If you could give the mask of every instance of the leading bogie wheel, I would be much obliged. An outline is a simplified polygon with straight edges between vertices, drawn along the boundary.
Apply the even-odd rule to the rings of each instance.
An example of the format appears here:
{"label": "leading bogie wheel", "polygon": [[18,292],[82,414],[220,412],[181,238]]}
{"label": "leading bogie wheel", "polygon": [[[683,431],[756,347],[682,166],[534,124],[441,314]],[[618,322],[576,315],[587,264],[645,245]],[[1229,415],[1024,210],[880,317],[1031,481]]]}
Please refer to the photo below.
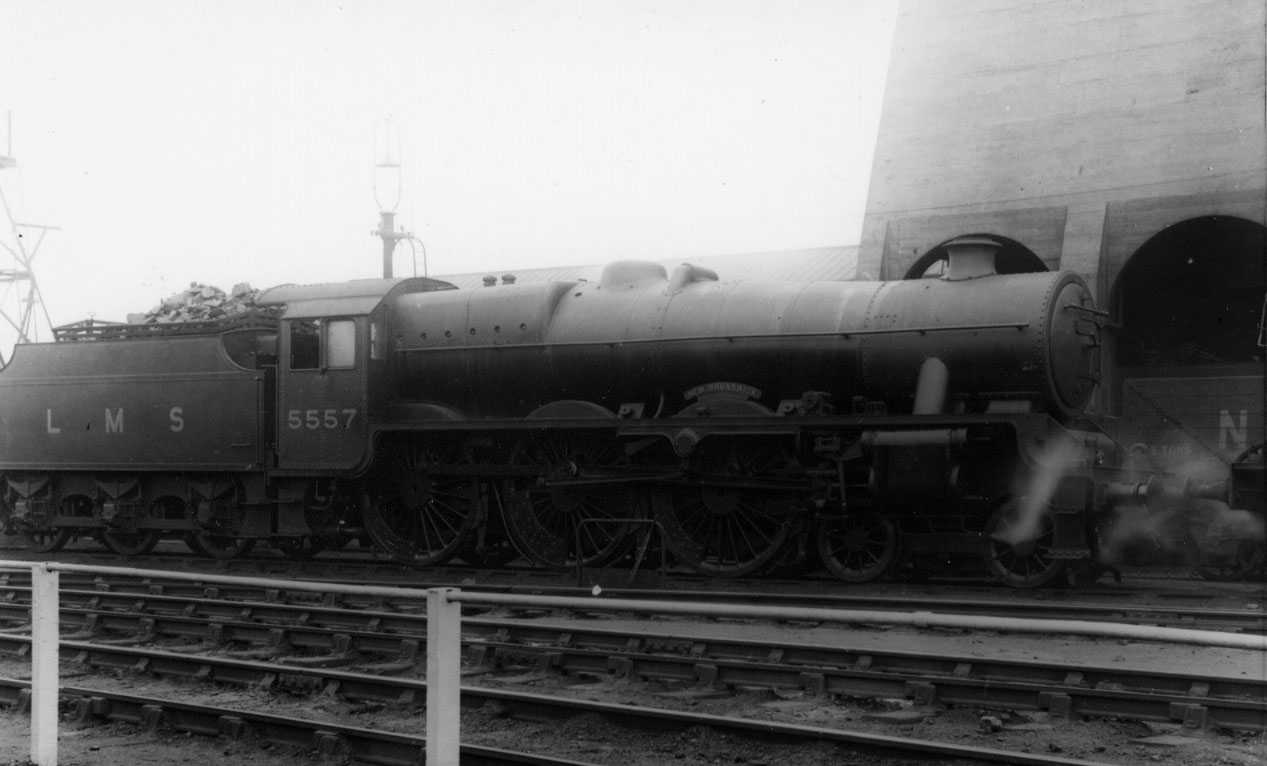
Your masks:
{"label": "leading bogie wheel", "polygon": [[994,512],[986,526],[986,564],[992,576],[1010,587],[1021,588],[1034,588],[1048,585],[1064,576],[1068,562],[1053,556],[1055,527],[1054,518],[1046,506],[1026,505],[1024,497],[1003,505]]}
{"label": "leading bogie wheel", "polygon": [[898,538],[896,526],[890,518],[870,510],[851,511],[842,516],[823,519],[818,526],[816,543],[821,560],[830,572],[843,581],[853,583],[871,582],[886,574],[896,558]]}

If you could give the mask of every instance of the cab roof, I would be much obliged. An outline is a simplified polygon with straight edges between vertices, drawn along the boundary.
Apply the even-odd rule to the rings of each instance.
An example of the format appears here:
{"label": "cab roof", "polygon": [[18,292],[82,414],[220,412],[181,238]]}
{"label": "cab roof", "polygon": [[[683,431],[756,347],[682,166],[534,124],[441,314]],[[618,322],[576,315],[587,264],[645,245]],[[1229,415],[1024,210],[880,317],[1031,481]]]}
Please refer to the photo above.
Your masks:
{"label": "cab roof", "polygon": [[334,316],[367,315],[372,312],[387,298],[395,294],[457,289],[454,285],[440,280],[414,277],[395,279],[362,279],[343,282],[306,285],[283,285],[267,289],[259,294],[255,302],[262,306],[284,306],[283,319],[312,318]]}

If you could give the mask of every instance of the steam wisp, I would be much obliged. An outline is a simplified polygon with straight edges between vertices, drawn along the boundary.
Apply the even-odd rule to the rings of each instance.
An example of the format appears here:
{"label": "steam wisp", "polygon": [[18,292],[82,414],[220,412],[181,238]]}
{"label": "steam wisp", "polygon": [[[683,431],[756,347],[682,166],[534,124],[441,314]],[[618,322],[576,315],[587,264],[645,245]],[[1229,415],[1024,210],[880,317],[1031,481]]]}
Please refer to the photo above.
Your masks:
{"label": "steam wisp", "polygon": [[1063,477],[1078,461],[1080,454],[1079,447],[1072,438],[1062,435],[1049,442],[1037,456],[1035,469],[1026,485],[1017,493],[1020,499],[1016,515],[1007,525],[993,533],[995,539],[1013,546],[1036,539],[1040,532],[1042,518]]}
{"label": "steam wisp", "polygon": [[1169,467],[1168,476],[1153,478],[1156,490],[1145,502],[1133,501],[1119,503],[1110,510],[1108,517],[1099,527],[1100,539],[1099,562],[1106,565],[1122,563],[1131,551],[1181,555],[1189,563],[1202,565],[1229,554],[1229,541],[1233,550],[1243,542],[1251,542],[1261,546],[1267,539],[1267,526],[1261,513],[1231,507],[1211,494],[1201,498],[1207,489],[1224,486],[1231,481],[1227,465],[1213,456],[1192,457]]}
{"label": "steam wisp", "polygon": [[1155,512],[1142,504],[1124,504],[1113,508],[1109,522],[1101,527],[1099,562],[1106,565],[1122,564],[1132,547],[1138,549],[1141,543],[1156,553],[1181,554],[1195,564],[1206,561],[1222,547],[1225,541],[1264,543],[1267,539],[1267,527],[1262,516],[1248,510],[1232,508],[1222,501],[1196,499]]}

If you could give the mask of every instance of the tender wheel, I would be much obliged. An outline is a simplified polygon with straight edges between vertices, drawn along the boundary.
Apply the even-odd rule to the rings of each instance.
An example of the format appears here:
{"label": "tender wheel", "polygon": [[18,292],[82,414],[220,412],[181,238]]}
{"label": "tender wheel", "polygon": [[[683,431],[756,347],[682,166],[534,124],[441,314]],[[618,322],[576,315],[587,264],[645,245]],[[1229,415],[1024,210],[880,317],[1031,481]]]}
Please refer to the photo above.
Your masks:
{"label": "tender wheel", "polygon": [[696,463],[697,478],[656,494],[654,499],[656,518],[664,529],[667,547],[678,560],[705,574],[720,576],[743,576],[756,572],[776,557],[794,531],[803,508],[791,459],[776,447],[764,443],[713,445],[701,453]]}
{"label": "tender wheel", "polygon": [[897,530],[891,519],[871,511],[856,511],[841,517],[826,519],[819,526],[817,537],[817,548],[824,565],[837,577],[847,582],[862,583],[876,580],[887,572],[897,554]]}
{"label": "tender wheel", "polygon": [[[55,552],[61,550],[73,539],[79,530],[72,527],[60,527],[44,529],[32,529],[25,531],[23,535],[31,550],[39,552]],[[58,503],[58,515],[64,517],[82,517],[87,523],[92,521],[94,502],[90,497],[80,494],[64,496]]]}
{"label": "tender wheel", "polygon": [[628,487],[603,480],[622,473],[627,463],[621,443],[602,435],[576,434],[541,437],[522,444],[511,459],[514,464],[531,468],[537,478],[511,482],[503,498],[506,529],[518,548],[537,563],[548,566],[604,566],[627,552],[631,543],[629,526],[618,521],[643,516],[638,504],[639,493]]}
{"label": "tender wheel", "polygon": [[1066,561],[1054,558],[1052,554],[1054,539],[1054,519],[1045,508],[1036,511],[1036,518],[1026,520],[1022,514],[1023,502],[1018,501],[1005,504],[992,515],[985,532],[987,540],[986,564],[991,574],[1006,585],[1017,588],[1032,588],[1044,586],[1062,577],[1066,568]]}
{"label": "tender wheel", "polygon": [[366,530],[378,548],[398,560],[421,565],[438,565],[454,557],[462,547],[471,529],[480,521],[481,513],[477,480],[473,477],[436,475],[429,472],[429,466],[468,462],[452,450],[441,452],[408,445],[396,450],[390,461],[385,491],[377,496],[364,498],[363,517]]}
{"label": "tender wheel", "polygon": [[73,538],[74,530],[67,528],[56,528],[54,529],[36,529],[24,531],[22,535],[29,549],[37,552],[46,553],[60,551]]}
{"label": "tender wheel", "polygon": [[156,547],[162,536],[161,530],[127,530],[116,528],[105,528],[101,534],[101,540],[108,549],[117,554],[125,556],[137,556],[149,553]]}
{"label": "tender wheel", "polygon": [[326,549],[324,541],[319,538],[308,536],[301,537],[274,538],[269,542],[273,547],[282,553],[285,558],[296,561],[310,560],[318,554]]}
{"label": "tender wheel", "polygon": [[[163,535],[162,530],[113,527],[107,527],[101,531],[100,538],[103,544],[111,551],[124,556],[134,556],[148,554],[157,546]],[[183,503],[177,498],[163,497],[157,499],[148,507],[146,515],[134,522],[146,522],[151,519],[160,520],[180,520],[183,516]]]}
{"label": "tender wheel", "polygon": [[200,502],[212,504],[212,519],[209,524],[199,520],[198,504],[191,504],[180,498],[169,496],[159,498],[151,507],[151,514],[161,514],[164,519],[182,518],[186,525],[194,529],[185,535],[185,543],[193,552],[223,561],[248,554],[254,547],[257,540],[239,536],[242,511],[236,507],[235,494],[237,490],[231,484],[212,484],[209,493],[212,499],[205,499]]}
{"label": "tender wheel", "polygon": [[189,542],[189,547],[215,559],[226,560],[245,555],[253,549],[256,541],[254,539],[229,536],[203,531],[199,531],[192,534],[193,542]]}

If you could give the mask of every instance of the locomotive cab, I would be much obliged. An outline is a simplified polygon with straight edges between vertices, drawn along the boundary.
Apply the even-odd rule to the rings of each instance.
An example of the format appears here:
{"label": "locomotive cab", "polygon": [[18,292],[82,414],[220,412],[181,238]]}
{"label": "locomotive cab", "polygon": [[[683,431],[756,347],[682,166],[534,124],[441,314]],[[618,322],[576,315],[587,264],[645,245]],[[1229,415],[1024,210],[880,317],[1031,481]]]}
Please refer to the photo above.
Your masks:
{"label": "locomotive cab", "polygon": [[352,467],[359,463],[365,450],[368,373],[367,357],[368,321],[367,316],[307,316],[302,311],[283,320],[279,360],[277,404],[278,421],[277,448],[279,469],[336,469]]}
{"label": "locomotive cab", "polygon": [[354,474],[364,469],[372,457],[370,402],[386,376],[385,339],[381,319],[383,301],[396,294],[452,288],[446,282],[416,279],[361,280],[337,284],[276,287],[260,295],[259,304],[285,306],[278,345],[276,385],[276,473],[298,475],[341,473]]}

